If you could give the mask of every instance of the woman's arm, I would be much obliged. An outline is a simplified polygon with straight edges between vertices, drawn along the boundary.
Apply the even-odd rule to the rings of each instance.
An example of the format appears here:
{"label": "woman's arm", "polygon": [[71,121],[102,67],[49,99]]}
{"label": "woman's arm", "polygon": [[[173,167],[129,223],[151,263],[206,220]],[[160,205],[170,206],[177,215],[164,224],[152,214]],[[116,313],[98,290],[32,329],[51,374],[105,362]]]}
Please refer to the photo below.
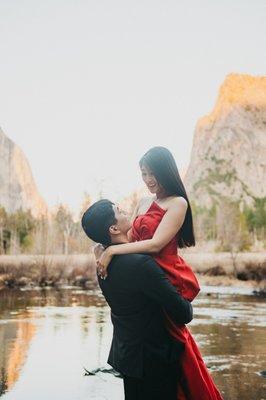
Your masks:
{"label": "woman's arm", "polygon": [[172,199],[166,212],[156,230],[152,239],[144,240],[132,243],[128,243],[119,245],[111,246],[109,248],[112,255],[126,254],[137,253],[158,253],[163,247],[169,243],[171,239],[175,236],[182,226],[184,221],[187,208],[187,203],[185,199],[181,197],[177,197]]}
{"label": "woman's arm", "polygon": [[116,255],[138,253],[158,253],[163,247],[169,243],[171,239],[175,236],[182,226],[185,218],[187,207],[187,201],[182,197],[174,197],[169,203],[167,210],[155,232],[153,238],[151,239],[130,243],[121,244],[110,246],[104,251],[99,260],[99,265],[103,274],[104,274],[113,256]]}

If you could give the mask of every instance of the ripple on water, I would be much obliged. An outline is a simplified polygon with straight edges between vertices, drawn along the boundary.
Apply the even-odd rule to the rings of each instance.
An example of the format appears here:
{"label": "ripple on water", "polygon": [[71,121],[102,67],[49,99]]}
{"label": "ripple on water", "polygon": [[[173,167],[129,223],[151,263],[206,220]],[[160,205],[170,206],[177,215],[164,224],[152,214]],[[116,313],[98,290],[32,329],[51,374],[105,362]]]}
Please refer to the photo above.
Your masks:
{"label": "ripple on water", "polygon": [[204,293],[204,294],[208,293],[212,293],[212,294],[216,293],[228,295],[235,295],[233,294],[240,295],[253,295],[253,289],[251,288],[246,287],[226,286],[212,286],[202,285],[201,288],[201,292],[199,293]]}
{"label": "ripple on water", "polygon": [[194,314],[194,318],[191,324],[193,325],[200,324],[213,324],[215,321],[220,324],[224,325],[233,323],[237,324],[245,322],[250,326],[266,327],[266,303],[249,296],[241,296],[241,299],[235,300],[235,296],[226,295],[225,298],[208,298],[204,295],[200,295],[202,296],[194,300],[193,304]]}

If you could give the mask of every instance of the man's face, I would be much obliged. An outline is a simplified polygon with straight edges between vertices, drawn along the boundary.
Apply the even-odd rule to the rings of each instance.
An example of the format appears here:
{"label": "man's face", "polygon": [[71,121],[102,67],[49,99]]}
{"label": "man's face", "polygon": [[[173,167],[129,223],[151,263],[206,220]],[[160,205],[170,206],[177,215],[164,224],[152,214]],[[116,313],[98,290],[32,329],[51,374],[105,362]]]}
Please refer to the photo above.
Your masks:
{"label": "man's face", "polygon": [[112,206],[115,214],[115,217],[117,221],[116,226],[119,231],[123,234],[127,234],[128,231],[131,227],[131,223],[128,214],[120,207],[116,204]]}

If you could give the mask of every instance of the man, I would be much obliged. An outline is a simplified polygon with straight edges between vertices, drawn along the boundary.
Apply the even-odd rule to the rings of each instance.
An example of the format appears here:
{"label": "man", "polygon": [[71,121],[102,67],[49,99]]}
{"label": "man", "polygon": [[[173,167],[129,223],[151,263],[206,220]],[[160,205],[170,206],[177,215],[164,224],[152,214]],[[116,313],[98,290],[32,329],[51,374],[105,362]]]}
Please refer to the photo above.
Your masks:
{"label": "man", "polygon": [[[151,256],[143,254],[130,254],[114,256],[108,268],[108,277],[104,280],[98,277],[99,284],[103,294],[111,309],[111,315],[114,331],[108,362],[112,367],[123,375],[125,400],[176,400],[178,379],[180,369],[178,361],[183,350],[183,344],[174,340],[169,334],[166,328],[165,313],[178,324],[190,323],[193,313],[190,302],[182,298],[170,282],[165,274]],[[95,203],[87,209],[82,218],[82,227],[89,238],[106,246],[128,242],[127,232],[130,228],[130,221],[127,215],[117,206],[109,200],[104,199]]]}

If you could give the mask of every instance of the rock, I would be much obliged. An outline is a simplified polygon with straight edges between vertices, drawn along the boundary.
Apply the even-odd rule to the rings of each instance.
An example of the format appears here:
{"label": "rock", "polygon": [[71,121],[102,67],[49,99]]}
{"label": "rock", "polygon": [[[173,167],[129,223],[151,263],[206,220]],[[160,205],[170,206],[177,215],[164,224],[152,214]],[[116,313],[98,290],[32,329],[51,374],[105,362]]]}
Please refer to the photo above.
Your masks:
{"label": "rock", "polygon": [[73,284],[79,286],[84,286],[86,283],[88,279],[82,275],[77,275],[74,279],[74,280]]}
{"label": "rock", "polygon": [[213,111],[208,115],[199,120],[196,127],[190,163],[185,178],[185,185],[190,198],[199,206],[209,208],[216,202],[225,197],[231,200],[252,206],[255,198],[262,198],[266,196],[266,185],[262,185],[266,180],[266,77],[255,77],[237,74],[232,74],[227,77],[220,90],[217,102]]}
{"label": "rock", "polygon": [[223,276],[221,275],[225,276],[226,274],[225,270],[222,266],[218,265],[213,267],[212,267],[208,269],[205,273],[205,275],[210,276]]}
{"label": "rock", "polygon": [[17,285],[20,286],[29,286],[31,282],[31,280],[29,278],[25,277],[21,277],[17,279]]}
{"label": "rock", "polygon": [[0,276],[0,290],[4,288],[5,288],[6,284],[5,285],[5,280],[4,276]]}
{"label": "rock", "polygon": [[46,215],[48,210],[47,205],[39,193],[34,180],[28,161],[22,151],[13,141],[8,138],[0,128],[0,205],[4,207],[9,214],[20,208],[24,210],[30,209],[34,217],[38,217],[42,215]]}

